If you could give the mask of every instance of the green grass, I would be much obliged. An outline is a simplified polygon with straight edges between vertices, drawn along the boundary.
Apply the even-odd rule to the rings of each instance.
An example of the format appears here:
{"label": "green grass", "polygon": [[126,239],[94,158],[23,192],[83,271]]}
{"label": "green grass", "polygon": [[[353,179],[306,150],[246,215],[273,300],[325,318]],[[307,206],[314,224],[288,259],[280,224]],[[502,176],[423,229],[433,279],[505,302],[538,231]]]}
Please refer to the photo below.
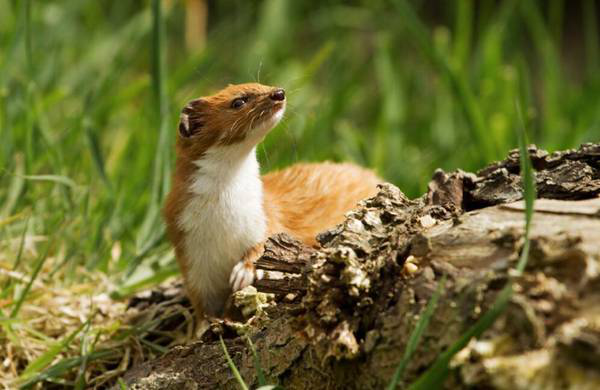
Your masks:
{"label": "green grass", "polygon": [[[160,206],[167,190],[178,111],[189,99],[215,91],[227,84],[255,80],[287,88],[290,105],[284,123],[271,134],[258,152],[264,169],[271,170],[302,160],[350,160],[372,167],[411,196],[422,194],[434,168],[475,170],[518,145],[515,129],[522,127],[514,103],[519,100],[533,142],[551,151],[600,139],[600,86],[598,28],[593,0],[582,2],[581,39],[564,44],[566,11],[578,8],[557,0],[548,10],[540,8],[543,2],[480,1],[477,12],[460,2],[443,3],[433,15],[426,2],[393,0],[340,2],[266,0],[261,2],[219,1],[211,7],[206,50],[194,54],[185,50],[182,1],[158,11],[160,2],[121,1],[117,2],[0,0],[0,270],[8,272],[0,275],[0,345],[9,339],[20,354],[26,349],[19,335],[33,333],[31,306],[45,295],[44,288],[84,288],[80,294],[91,297],[107,291],[120,297],[155,284],[177,273],[160,222]],[[35,336],[38,351],[29,362],[62,341],[62,337]],[[86,359],[74,359],[50,367],[80,367]],[[28,361],[24,356],[17,369],[24,370]],[[100,356],[90,349],[88,356]]]}
{"label": "green grass", "polygon": [[232,360],[228,352],[225,344],[221,336],[219,338],[221,346],[229,367],[231,370],[241,390],[247,390],[249,389],[236,366]]}
{"label": "green grass", "polygon": [[420,315],[418,320],[414,328],[411,333],[402,358],[395,371],[390,382],[386,388],[388,390],[395,390],[401,381],[405,370],[417,349],[423,334],[427,328],[432,317],[445,285],[446,279],[445,274],[442,279],[438,282],[438,285],[428,302],[426,307]]}

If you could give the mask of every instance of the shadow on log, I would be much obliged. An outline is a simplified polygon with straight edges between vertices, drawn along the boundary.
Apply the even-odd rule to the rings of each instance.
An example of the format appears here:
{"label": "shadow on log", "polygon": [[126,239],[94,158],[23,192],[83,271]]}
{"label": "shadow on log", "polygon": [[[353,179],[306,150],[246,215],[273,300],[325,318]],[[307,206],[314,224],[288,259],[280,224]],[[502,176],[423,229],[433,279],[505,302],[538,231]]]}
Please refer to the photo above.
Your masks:
{"label": "shadow on log", "polygon": [[[343,224],[319,236],[320,249],[309,248],[290,237],[281,234],[270,238],[257,267],[265,271],[265,277],[256,283],[257,293],[251,288],[235,295],[234,300],[250,318],[245,324],[229,322],[214,323],[198,342],[173,348],[160,358],[139,364],[122,377],[128,388],[160,389],[238,388],[217,337],[223,335],[228,351],[249,387],[257,387],[257,371],[246,337],[252,340],[269,383],[277,383],[288,389],[378,389],[386,386],[401,358],[415,324],[443,275],[448,278],[437,308],[415,354],[405,372],[403,386],[411,382],[488,309],[514,269],[523,244],[524,220],[518,152],[512,151],[507,158],[476,173],[436,171],[425,196],[410,201],[393,185],[384,183],[376,197],[362,201]],[[536,173],[538,195],[531,233],[532,244],[529,264],[525,273],[515,282],[515,293],[507,310],[479,340],[474,340],[455,357],[446,388],[553,389],[600,389],[600,169],[600,145],[586,144],[576,150],[550,154],[532,147],[528,148]]]}

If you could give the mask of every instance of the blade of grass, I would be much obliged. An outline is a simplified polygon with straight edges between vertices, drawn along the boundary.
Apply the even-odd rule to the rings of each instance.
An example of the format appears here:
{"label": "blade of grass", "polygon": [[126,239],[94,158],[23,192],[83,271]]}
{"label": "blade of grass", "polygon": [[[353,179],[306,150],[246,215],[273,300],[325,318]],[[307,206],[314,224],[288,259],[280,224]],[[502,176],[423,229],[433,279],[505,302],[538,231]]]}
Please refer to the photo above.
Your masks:
{"label": "blade of grass", "polygon": [[95,339],[96,340],[90,341],[91,320],[95,316],[97,312],[95,308],[92,308],[91,315],[89,315],[88,320],[83,325],[83,330],[81,333],[81,343],[79,353],[83,358],[79,367],[75,381],[75,390],[81,390],[86,388],[86,371],[87,371],[89,355],[94,348],[96,343],[100,337],[100,332],[96,332]]}
{"label": "blade of grass", "polygon": [[28,79],[25,86],[25,100],[26,104],[25,111],[25,116],[27,125],[26,142],[26,148],[27,152],[25,156],[26,160],[26,171],[31,173],[33,164],[33,159],[35,155],[34,150],[35,131],[37,126],[31,109],[33,105],[34,83],[34,76],[32,56],[32,44],[31,21],[31,0],[25,0],[22,2],[23,10],[23,26],[25,45],[25,52],[26,66]]}
{"label": "blade of grass", "polygon": [[243,390],[247,390],[249,389],[246,383],[245,383],[238,370],[231,358],[228,352],[225,344],[221,336],[219,336],[220,341],[222,349],[224,353],[228,364],[241,389]]}
{"label": "blade of grass", "polygon": [[164,160],[168,155],[167,139],[168,123],[168,108],[166,91],[165,87],[166,69],[164,54],[165,37],[164,36],[164,21],[162,11],[162,0],[152,0],[152,7],[153,20],[152,41],[152,85],[155,97],[155,109],[159,116],[159,142],[157,148],[157,158],[154,170],[153,197],[154,202],[160,202],[160,192],[163,178],[160,172],[163,168]]}
{"label": "blade of grass", "polygon": [[10,215],[13,211],[17,205],[23,193],[25,186],[25,179],[22,177],[25,173],[25,167],[21,153],[15,156],[15,170],[10,183],[7,197],[3,207],[1,215]]}
{"label": "blade of grass", "polygon": [[6,226],[11,224],[22,219],[27,214],[22,212],[23,213],[16,214],[6,218],[2,219],[0,219],[0,227]]}
{"label": "blade of grass", "polygon": [[16,318],[24,301],[30,290],[34,282],[37,278],[44,264],[48,257],[49,251],[53,243],[51,239],[48,242],[44,251],[38,259],[35,266],[31,277],[21,294],[17,300],[10,315],[10,318]]}
{"label": "blade of grass", "polygon": [[127,390],[127,388],[126,384],[121,377],[117,379],[117,383],[119,386],[120,390]]}
{"label": "blade of grass", "polygon": [[[25,243],[26,234],[28,230],[29,222],[29,217],[27,217],[24,225],[23,231],[20,238],[19,246],[15,260],[13,264],[13,271],[17,270],[21,262],[24,247]],[[8,278],[3,288],[2,295],[8,294],[8,288],[12,283],[12,279]]]}
{"label": "blade of grass", "polygon": [[102,181],[105,185],[110,192],[112,188],[106,172],[104,159],[100,148],[100,144],[98,138],[92,128],[91,122],[89,118],[84,118],[82,123],[87,140],[87,144],[90,150],[92,160],[97,171]]}
{"label": "blade of grass", "polygon": [[78,328],[62,340],[49,348],[49,349],[37,358],[29,363],[25,369],[19,376],[19,381],[25,381],[51,363],[57,355],[67,348],[72,341],[90,321],[89,318],[85,323],[81,324]]}
{"label": "blade of grass", "polygon": [[[165,86],[165,80],[164,39],[164,23],[160,0],[152,0],[153,23],[152,40],[152,63],[153,67],[152,76],[152,83],[155,100],[155,110],[158,114],[159,128],[159,135],[154,164],[152,188],[150,204],[138,234],[136,246],[138,253],[144,251],[162,237],[161,208],[162,200],[168,189],[170,172],[169,165],[169,155],[170,143],[168,139],[168,107]],[[134,271],[130,269],[129,274]]]}
{"label": "blade of grass", "polygon": [[20,264],[23,252],[25,241],[26,234],[28,230],[29,224],[29,216],[25,221],[23,232],[22,231],[18,250],[13,267],[13,271],[17,270]]}
{"label": "blade of grass", "polygon": [[77,184],[73,180],[63,175],[58,175],[46,174],[44,175],[23,175],[22,177],[27,180],[36,181],[44,181],[53,182],[67,187],[74,188]]}
{"label": "blade of grass", "polygon": [[112,350],[102,350],[91,353],[90,355],[86,357],[80,356],[64,359],[58,362],[47,369],[28,380],[19,387],[22,389],[29,389],[37,383],[55,378],[62,378],[68,371],[81,365],[84,358],[88,358],[88,362],[119,355],[119,351]]}
{"label": "blade of grass", "polygon": [[32,76],[34,72],[33,67],[32,52],[32,45],[31,22],[31,0],[24,0],[24,21],[25,43],[25,48],[27,69],[30,77]]}
{"label": "blade of grass", "polygon": [[415,327],[411,333],[402,359],[398,365],[392,379],[387,387],[387,390],[392,390],[396,389],[402,378],[405,369],[417,348],[424,332],[427,328],[430,320],[433,314],[446,281],[446,274],[440,281],[434,293],[431,297],[427,305]]}
{"label": "blade of grass", "polygon": [[258,356],[255,348],[249,336],[246,336],[246,339],[253,356],[255,367],[257,374],[257,378],[259,387],[266,386],[268,385]]}
{"label": "blade of grass", "polygon": [[167,267],[162,268],[151,275],[136,282],[130,284],[126,284],[120,287],[110,294],[112,299],[124,299],[140,291],[159,284],[168,278],[177,275],[179,272],[179,268],[176,264],[172,264]]}
{"label": "blade of grass", "polygon": [[529,252],[530,242],[529,238],[534,209],[534,204],[536,196],[536,187],[535,176],[531,161],[527,147],[528,143],[524,119],[521,106],[517,101],[516,106],[517,113],[521,127],[518,133],[520,155],[521,175],[524,187],[525,209],[525,241],[517,267],[517,271],[520,275],[524,270],[526,266]]}
{"label": "blade of grass", "polygon": [[475,8],[471,3],[464,1],[459,1],[454,3],[455,5],[455,23],[454,27],[455,33],[455,40],[453,50],[454,61],[458,64],[460,69],[466,71],[466,67],[471,51],[471,44],[473,21],[473,13]]}
{"label": "blade of grass", "polygon": [[[490,309],[454,343],[445,351],[441,353],[431,367],[409,386],[408,390],[420,390],[440,388],[444,382],[449,372],[449,364],[453,357],[468,344],[471,339],[480,337],[504,312],[513,294],[513,281],[511,278],[498,295]],[[527,150],[527,140],[524,125],[519,130],[519,143],[521,168],[524,185],[524,197],[526,202],[524,243],[516,270],[518,275],[522,273],[526,266],[528,260],[530,243],[530,226],[534,211],[535,189],[534,173]],[[518,115],[522,119],[520,108],[517,104]]]}
{"label": "blade of grass", "polygon": [[420,390],[440,388],[444,382],[449,372],[449,365],[452,358],[469,343],[472,338],[478,337],[493,324],[496,319],[503,313],[512,295],[512,283],[508,283],[499,294],[491,308],[471,327],[455,342],[445,351],[439,355],[433,365],[429,368],[414,382],[407,388],[410,390]]}

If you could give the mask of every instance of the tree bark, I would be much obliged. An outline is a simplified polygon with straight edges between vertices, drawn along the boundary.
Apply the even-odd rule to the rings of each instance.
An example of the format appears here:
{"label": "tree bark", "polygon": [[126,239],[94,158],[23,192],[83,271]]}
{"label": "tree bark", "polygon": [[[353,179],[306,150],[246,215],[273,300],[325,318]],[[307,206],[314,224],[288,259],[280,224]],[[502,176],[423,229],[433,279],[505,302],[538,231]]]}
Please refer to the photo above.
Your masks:
{"label": "tree bark", "polygon": [[[127,372],[122,378],[129,388],[238,388],[217,337],[222,334],[229,353],[250,388],[257,387],[257,368],[246,338],[251,339],[268,380],[289,389],[378,389],[386,386],[403,355],[412,330],[443,275],[446,282],[436,310],[405,372],[403,386],[411,382],[487,310],[510,277],[524,243],[524,217],[518,152],[512,151],[507,158],[474,174],[460,171],[448,174],[437,170],[426,195],[410,201],[392,184],[383,184],[377,196],[362,202],[341,225],[318,236],[320,249],[308,248],[287,235],[271,236],[257,267],[265,271],[265,277],[255,284],[259,294],[247,290],[233,297],[243,311],[255,313],[247,323],[220,322],[211,326],[198,342],[174,348],[160,358],[142,363]],[[600,197],[600,145],[585,144],[577,150],[549,154],[534,147],[528,148],[536,173],[538,196],[532,225],[530,259],[525,273],[517,279],[509,307],[481,339],[473,341],[455,357],[446,388],[553,389],[600,389]]]}

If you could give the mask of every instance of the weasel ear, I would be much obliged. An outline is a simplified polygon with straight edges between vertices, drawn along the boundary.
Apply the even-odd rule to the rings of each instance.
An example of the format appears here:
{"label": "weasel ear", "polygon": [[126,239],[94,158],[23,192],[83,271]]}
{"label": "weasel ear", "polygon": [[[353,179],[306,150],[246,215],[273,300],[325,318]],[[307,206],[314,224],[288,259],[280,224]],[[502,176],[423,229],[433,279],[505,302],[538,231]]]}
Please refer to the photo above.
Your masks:
{"label": "weasel ear", "polygon": [[188,138],[199,132],[204,124],[202,117],[201,109],[205,102],[201,99],[197,99],[188,103],[183,109],[180,115],[180,119],[178,127],[179,132],[180,136],[184,138]]}
{"label": "weasel ear", "polygon": [[179,133],[180,136],[184,138],[188,138],[192,136],[193,135],[189,122],[189,117],[187,114],[181,113],[180,115],[180,119],[178,127]]}

